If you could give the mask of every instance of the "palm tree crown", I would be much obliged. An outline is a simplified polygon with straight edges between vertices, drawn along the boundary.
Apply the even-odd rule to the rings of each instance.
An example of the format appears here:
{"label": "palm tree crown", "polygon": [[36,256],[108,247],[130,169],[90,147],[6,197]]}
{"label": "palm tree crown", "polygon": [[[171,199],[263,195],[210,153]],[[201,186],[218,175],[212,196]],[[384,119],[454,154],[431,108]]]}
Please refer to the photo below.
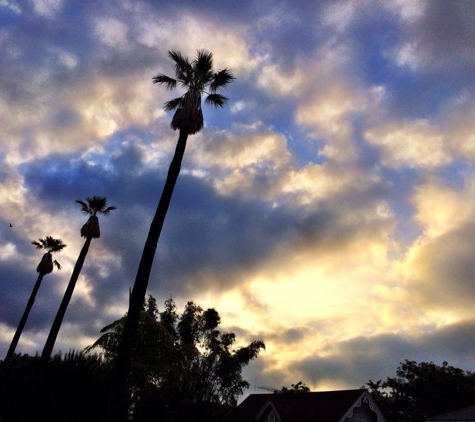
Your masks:
{"label": "palm tree crown", "polygon": [[176,110],[171,123],[171,127],[175,130],[179,129],[187,131],[190,135],[199,132],[203,127],[203,116],[201,106],[201,98],[204,93],[206,95],[205,103],[216,107],[223,107],[228,99],[217,92],[236,79],[228,68],[223,69],[215,73],[213,70],[213,58],[212,53],[206,50],[198,50],[195,59],[191,62],[180,53],[172,50],[168,53],[170,58],[175,62],[175,79],[160,73],[153,79],[153,83],[165,86],[167,90],[171,90],[176,89],[177,85],[186,90],[185,94],[169,101],[165,103],[165,110],[168,111]]}
{"label": "palm tree crown", "polygon": [[54,260],[53,262],[52,254],[60,251],[66,247],[67,245],[63,243],[61,239],[56,239],[48,235],[45,239],[40,238],[38,241],[32,241],[31,243],[39,250],[43,249],[47,251],[44,255],[42,259],[37,268],[37,272],[44,275],[51,273],[53,270],[53,263],[59,271],[62,268],[58,261]]}
{"label": "palm tree crown", "polygon": [[100,228],[98,219],[97,214],[107,215],[111,211],[116,209],[116,206],[107,206],[107,201],[106,197],[96,196],[91,197],[87,197],[85,201],[79,200],[75,200],[81,207],[81,211],[85,214],[90,216],[87,222],[83,226],[80,231],[82,237],[87,238],[100,238]]}
{"label": "palm tree crown", "polygon": [[63,243],[61,239],[55,239],[48,235],[45,239],[40,238],[39,241],[32,241],[31,243],[39,250],[43,249],[47,251],[43,256],[37,268],[38,276],[29,299],[10,346],[4,361],[9,360],[13,356],[33,305],[38,291],[41,285],[44,276],[52,272],[55,264],[58,269],[62,269],[60,265],[56,260],[53,261],[52,254],[60,251],[68,245]]}

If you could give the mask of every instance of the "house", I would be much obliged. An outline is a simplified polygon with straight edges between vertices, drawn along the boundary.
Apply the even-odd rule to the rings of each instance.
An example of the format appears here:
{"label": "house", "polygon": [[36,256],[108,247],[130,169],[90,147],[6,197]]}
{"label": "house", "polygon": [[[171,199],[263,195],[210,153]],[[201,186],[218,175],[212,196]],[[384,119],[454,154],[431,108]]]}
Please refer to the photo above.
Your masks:
{"label": "house", "polygon": [[471,406],[465,408],[443,414],[432,417],[427,419],[427,422],[475,422],[475,406]]}
{"label": "house", "polygon": [[367,390],[359,389],[357,390],[349,390],[320,392],[298,393],[258,394],[250,394],[229,416],[225,422],[387,422]]}

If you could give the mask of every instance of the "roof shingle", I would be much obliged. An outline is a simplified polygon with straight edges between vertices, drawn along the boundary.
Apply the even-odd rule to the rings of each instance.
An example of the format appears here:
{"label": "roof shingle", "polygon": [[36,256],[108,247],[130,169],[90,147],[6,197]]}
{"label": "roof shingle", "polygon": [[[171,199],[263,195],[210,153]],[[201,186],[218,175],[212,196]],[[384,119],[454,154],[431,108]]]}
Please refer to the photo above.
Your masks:
{"label": "roof shingle", "polygon": [[475,421],[475,405],[461,409],[443,414],[432,417],[427,419],[427,421]]}
{"label": "roof shingle", "polygon": [[361,389],[355,390],[347,390],[323,392],[296,393],[276,394],[253,394],[247,397],[232,413],[227,420],[227,422],[255,422],[257,415],[269,399],[271,401],[283,422],[298,422],[315,420],[318,415],[318,422],[338,422],[344,414],[358,399],[366,391]]}

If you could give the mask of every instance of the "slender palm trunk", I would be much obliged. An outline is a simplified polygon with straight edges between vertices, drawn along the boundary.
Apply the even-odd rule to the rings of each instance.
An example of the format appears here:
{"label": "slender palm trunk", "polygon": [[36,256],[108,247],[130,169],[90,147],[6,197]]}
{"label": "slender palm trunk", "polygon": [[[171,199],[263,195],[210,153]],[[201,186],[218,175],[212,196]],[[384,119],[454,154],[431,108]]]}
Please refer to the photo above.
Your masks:
{"label": "slender palm trunk", "polygon": [[40,360],[41,363],[47,363],[51,356],[53,348],[69,303],[75,288],[75,286],[82,268],[92,239],[91,237],[87,237],[74,268],[71,278],[57,313],[48,337],[43,350]]}
{"label": "slender palm trunk", "polygon": [[44,274],[40,273],[35,284],[26,307],[19,324],[10,346],[4,361],[8,360],[13,356],[19,340],[35,300],[38,291],[42,281]]}
{"label": "slender palm trunk", "polygon": [[188,131],[181,129],[174,156],[168,170],[168,174],[155,215],[152,221],[139,266],[129,302],[129,308],[117,356],[109,400],[108,422],[121,422],[125,420],[126,408],[127,379],[141,311],[145,297],[151,270],[158,242],[176,182],[179,175],[188,137]]}

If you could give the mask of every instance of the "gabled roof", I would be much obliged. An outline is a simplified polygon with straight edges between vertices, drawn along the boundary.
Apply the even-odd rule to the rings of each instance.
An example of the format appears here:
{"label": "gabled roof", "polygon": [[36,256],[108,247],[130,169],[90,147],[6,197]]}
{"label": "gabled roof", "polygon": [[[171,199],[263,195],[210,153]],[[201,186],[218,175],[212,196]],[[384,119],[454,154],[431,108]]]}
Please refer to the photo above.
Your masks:
{"label": "gabled roof", "polygon": [[297,393],[269,394],[253,394],[247,397],[231,414],[226,422],[256,422],[260,416],[269,405],[272,405],[278,416],[282,422],[290,422],[313,421],[318,420],[318,422],[343,422],[345,419],[353,414],[353,408],[361,405],[362,400],[368,401],[371,409],[376,412],[378,418],[378,422],[386,422],[367,390],[362,389],[348,390],[321,392]]}
{"label": "gabled roof", "polygon": [[427,421],[475,421],[475,405],[461,409],[443,414],[432,417],[427,419]]}

